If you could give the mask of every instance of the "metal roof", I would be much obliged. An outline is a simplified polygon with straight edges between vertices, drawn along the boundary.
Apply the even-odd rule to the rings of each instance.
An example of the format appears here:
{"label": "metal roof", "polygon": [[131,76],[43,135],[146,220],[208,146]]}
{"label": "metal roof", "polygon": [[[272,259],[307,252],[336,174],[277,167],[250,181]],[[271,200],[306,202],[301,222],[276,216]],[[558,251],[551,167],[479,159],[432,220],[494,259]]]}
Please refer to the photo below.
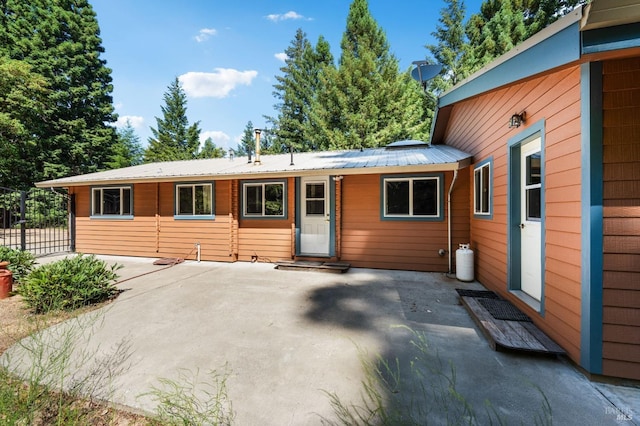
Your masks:
{"label": "metal roof", "polygon": [[247,161],[247,157],[242,157],[160,162],[50,180],[36,183],[36,187],[65,187],[87,185],[101,185],[143,182],[167,182],[233,179],[248,179],[326,174],[342,175],[379,173],[426,172],[456,170],[470,165],[471,155],[450,146],[421,144],[413,140],[413,147],[405,149],[391,149],[379,148],[359,150],[294,153],[291,165],[291,154],[261,155],[261,164]]}

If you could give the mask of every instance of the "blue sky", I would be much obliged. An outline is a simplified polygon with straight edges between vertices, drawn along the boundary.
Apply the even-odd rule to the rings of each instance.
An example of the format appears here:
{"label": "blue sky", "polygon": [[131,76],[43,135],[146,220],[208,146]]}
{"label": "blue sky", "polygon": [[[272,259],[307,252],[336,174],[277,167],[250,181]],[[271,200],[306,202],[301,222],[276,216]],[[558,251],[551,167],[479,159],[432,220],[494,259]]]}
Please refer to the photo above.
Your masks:
{"label": "blue sky", "polygon": [[[202,140],[211,137],[217,146],[236,148],[248,120],[257,128],[265,126],[264,115],[275,116],[273,87],[284,63],[283,52],[291,43],[299,27],[314,46],[320,34],[327,39],[337,60],[340,54],[340,44],[351,0],[298,1],[288,0],[255,0],[233,1],[209,0],[89,0],[97,15],[105,52],[102,56],[112,70],[114,103],[120,125],[129,119],[145,147],[151,134],[150,127],[157,128],[155,117],[162,117],[163,96],[175,77],[179,78],[187,95],[187,116],[190,123],[200,121]],[[399,60],[401,70],[409,69],[413,60],[424,59],[428,52],[424,45],[434,42],[432,35],[444,4],[443,0],[368,0],[371,14],[386,34],[392,51]],[[466,0],[467,15],[478,12],[481,0]]]}

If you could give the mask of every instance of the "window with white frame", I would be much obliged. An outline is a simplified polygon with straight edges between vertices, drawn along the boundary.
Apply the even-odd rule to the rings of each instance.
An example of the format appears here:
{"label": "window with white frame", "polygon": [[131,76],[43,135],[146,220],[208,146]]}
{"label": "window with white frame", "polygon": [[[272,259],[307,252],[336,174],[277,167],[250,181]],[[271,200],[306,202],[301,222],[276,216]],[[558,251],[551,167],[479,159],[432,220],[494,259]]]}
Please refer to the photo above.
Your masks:
{"label": "window with white frame", "polygon": [[383,179],[383,212],[385,218],[440,218],[440,176],[429,176],[427,177],[387,177]]}
{"label": "window with white frame", "polygon": [[131,186],[123,186],[119,187],[103,187],[91,188],[92,200],[91,205],[92,207],[91,216],[109,216],[113,217],[124,216],[131,216],[133,213],[132,209],[133,203],[132,190]]}
{"label": "window with white frame", "polygon": [[175,198],[176,205],[175,210],[176,216],[181,216],[196,217],[201,216],[212,217],[214,210],[213,183],[199,183],[197,184],[176,184],[175,189],[176,193]]}
{"label": "window with white frame", "polygon": [[246,217],[285,217],[285,182],[247,182],[243,184],[243,215]]}
{"label": "window with white frame", "polygon": [[483,216],[491,216],[491,161],[485,161],[474,168],[474,215]]}

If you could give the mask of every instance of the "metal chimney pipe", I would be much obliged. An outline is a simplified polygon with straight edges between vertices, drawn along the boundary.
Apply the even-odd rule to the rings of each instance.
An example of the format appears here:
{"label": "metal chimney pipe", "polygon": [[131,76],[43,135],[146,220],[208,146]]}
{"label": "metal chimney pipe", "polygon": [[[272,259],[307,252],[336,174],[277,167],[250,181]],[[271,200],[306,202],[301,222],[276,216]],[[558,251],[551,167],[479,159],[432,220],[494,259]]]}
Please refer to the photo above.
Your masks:
{"label": "metal chimney pipe", "polygon": [[255,129],[256,148],[255,149],[255,159],[254,163],[255,165],[259,165],[261,164],[260,157],[260,137],[262,130],[260,129]]}

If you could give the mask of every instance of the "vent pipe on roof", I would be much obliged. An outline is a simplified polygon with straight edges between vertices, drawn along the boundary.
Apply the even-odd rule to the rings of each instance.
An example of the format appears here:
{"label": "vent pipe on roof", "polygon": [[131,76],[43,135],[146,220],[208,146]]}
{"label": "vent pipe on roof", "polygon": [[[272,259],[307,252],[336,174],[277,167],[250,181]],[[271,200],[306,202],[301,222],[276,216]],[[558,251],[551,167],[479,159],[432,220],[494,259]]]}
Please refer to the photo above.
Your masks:
{"label": "vent pipe on roof", "polygon": [[256,142],[255,153],[255,158],[254,165],[259,165],[261,164],[260,157],[260,137],[262,130],[260,129],[255,129],[255,138]]}

